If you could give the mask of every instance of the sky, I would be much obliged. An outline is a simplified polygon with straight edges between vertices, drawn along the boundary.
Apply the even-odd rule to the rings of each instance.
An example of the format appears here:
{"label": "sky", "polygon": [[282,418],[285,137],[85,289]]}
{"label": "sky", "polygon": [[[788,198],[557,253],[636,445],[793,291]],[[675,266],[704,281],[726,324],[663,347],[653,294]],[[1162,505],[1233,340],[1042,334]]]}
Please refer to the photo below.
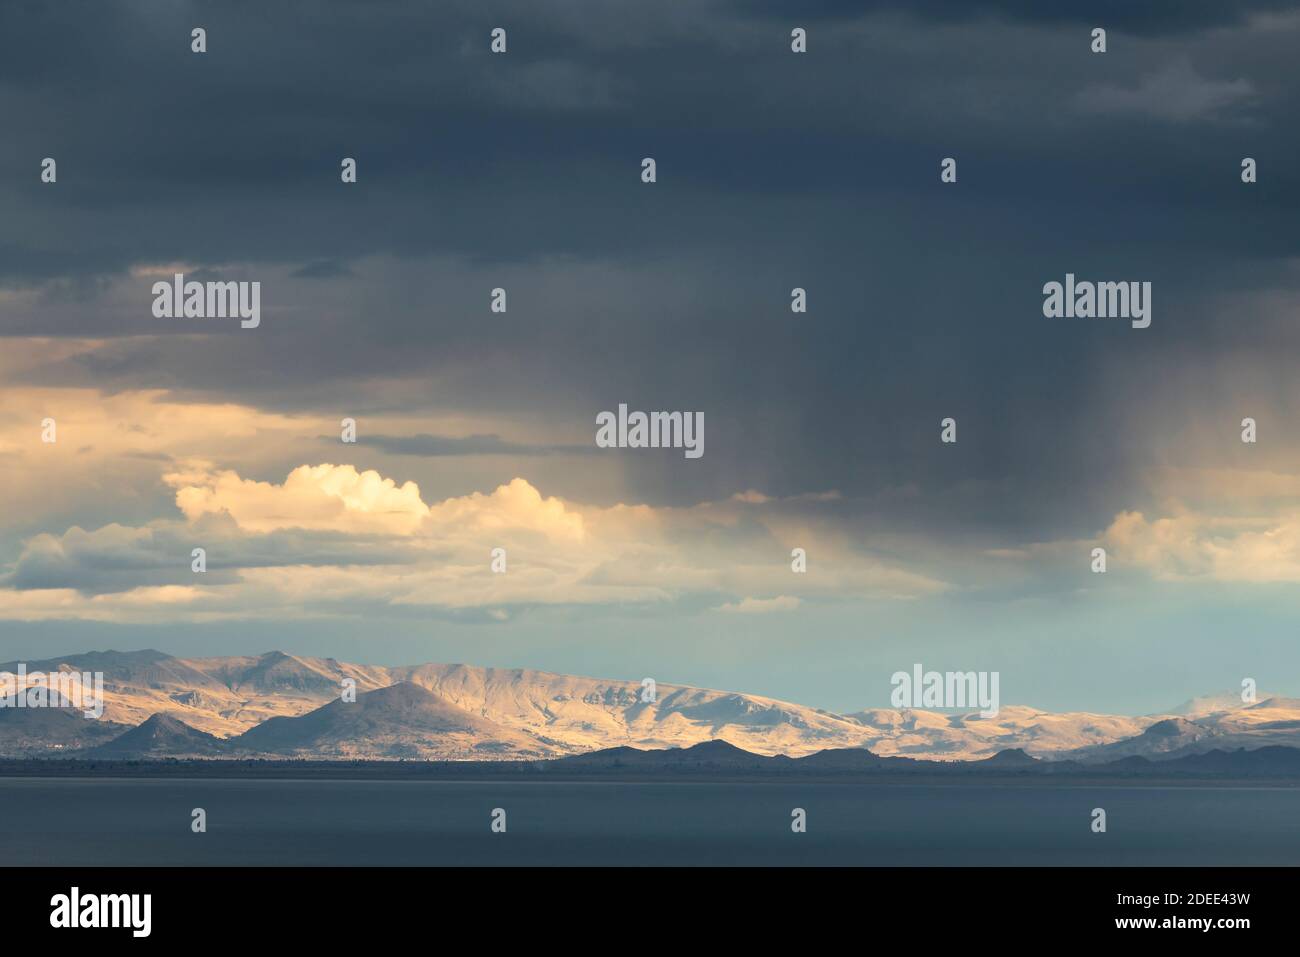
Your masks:
{"label": "sky", "polygon": [[[637,4],[552,0],[546,4],[473,2],[4,4],[0,18],[0,659],[147,647],[187,656],[291,652],[382,664],[451,661],[741,690],[844,712],[886,704],[898,669],[999,671],[1002,701],[1050,709],[1151,713],[1255,679],[1262,691],[1300,696],[1299,181],[1299,4],[943,2]],[[193,281],[260,282],[261,322],[154,316],[152,284],[180,272]],[[702,413],[705,451],[597,447],[596,416],[619,407]],[[1043,286],[1078,279],[1151,283],[1151,323],[1044,316]],[[807,30],[807,53],[791,52],[792,29]],[[806,289],[807,312],[791,312],[793,288]],[[191,51],[193,28],[206,29],[207,52]],[[1242,183],[1243,158],[1256,160],[1257,182]],[[342,159],[356,159],[356,183],[342,182]],[[940,180],[943,159],[956,159],[956,183]],[[57,160],[56,182],[42,182],[43,158]]]}

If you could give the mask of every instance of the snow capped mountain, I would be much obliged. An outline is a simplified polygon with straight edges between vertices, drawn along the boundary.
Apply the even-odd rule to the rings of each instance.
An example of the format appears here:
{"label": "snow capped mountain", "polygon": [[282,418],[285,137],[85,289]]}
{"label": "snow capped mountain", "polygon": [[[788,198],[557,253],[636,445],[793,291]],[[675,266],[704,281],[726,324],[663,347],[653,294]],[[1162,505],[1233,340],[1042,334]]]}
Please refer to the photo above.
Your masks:
{"label": "snow capped mountain", "polygon": [[847,716],[863,725],[872,736],[868,746],[881,756],[966,759],[988,757],[1004,749],[1020,748],[1039,756],[1060,754],[1141,734],[1156,718],[1116,716],[1077,712],[1057,714],[1023,706],[1003,706],[995,717],[984,718],[978,712],[959,714],[911,709],[874,709]]}
{"label": "snow capped mountain", "polygon": [[329,758],[381,757],[390,758],[421,758],[432,754],[444,759],[533,758],[550,756],[551,749],[526,735],[454,706],[430,690],[406,681],[358,695],[354,702],[335,700],[303,716],[271,718],[228,743],[237,750],[298,757]]}
{"label": "snow capped mountain", "polygon": [[[1005,706],[993,717],[912,709],[873,709],[842,715],[758,695],[660,684],[654,701],[643,701],[640,681],[598,679],[521,669],[484,668],[461,664],[426,664],[389,668],[272,652],[261,656],[179,659],[154,651],[123,653],[109,651],[27,663],[28,671],[72,670],[104,672],[104,716],[99,722],[58,710],[0,708],[0,756],[55,756],[81,749],[100,755],[267,755],[330,758],[513,759],[558,757],[623,746],[645,749],[686,747],[717,740],[759,755],[805,756],[824,750],[869,748],[875,755],[972,761],[1017,748],[1032,758],[1099,761],[1134,755],[1160,759],[1227,747],[1300,746],[1300,700],[1273,696],[1249,705],[1233,694],[1197,698],[1169,714],[1133,717],[1076,712],[1056,714],[1025,706]],[[342,700],[345,680],[355,685],[355,701]]]}

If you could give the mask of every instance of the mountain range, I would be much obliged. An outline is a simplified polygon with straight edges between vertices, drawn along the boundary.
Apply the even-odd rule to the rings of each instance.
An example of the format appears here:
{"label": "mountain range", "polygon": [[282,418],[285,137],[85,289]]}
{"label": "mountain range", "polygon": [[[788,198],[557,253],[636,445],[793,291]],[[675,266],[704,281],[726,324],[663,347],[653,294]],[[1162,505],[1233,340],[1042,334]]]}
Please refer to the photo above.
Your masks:
{"label": "mountain range", "polygon": [[[1164,759],[1277,745],[1300,748],[1300,700],[1266,695],[1251,705],[1232,695],[1200,697],[1162,714],[1131,717],[1078,712],[1052,713],[1025,706],[1006,706],[994,717],[914,709],[872,709],[844,715],[755,695],[659,683],[655,701],[643,701],[640,681],[596,679],[528,670],[442,664],[384,667],[272,652],[258,656],[185,659],[147,650],[94,652],[25,663],[28,672],[57,670],[104,673],[104,714],[94,721],[71,709],[0,708],[0,757],[261,757],[313,759],[536,760],[577,756],[614,748],[654,750],[723,742],[754,755],[800,758],[847,749],[869,749],[874,756],[973,761],[1024,752],[1025,759],[1111,762],[1131,757]],[[342,699],[345,678],[355,682],[355,702]],[[0,664],[0,671],[16,672],[17,662]]]}

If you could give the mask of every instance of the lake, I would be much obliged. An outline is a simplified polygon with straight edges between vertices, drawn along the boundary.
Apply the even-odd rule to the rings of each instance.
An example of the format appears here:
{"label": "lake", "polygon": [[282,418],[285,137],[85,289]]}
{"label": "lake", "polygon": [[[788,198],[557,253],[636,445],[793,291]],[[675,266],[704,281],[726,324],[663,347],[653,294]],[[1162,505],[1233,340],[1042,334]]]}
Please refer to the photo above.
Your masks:
{"label": "lake", "polygon": [[[0,778],[0,863],[7,865],[888,865],[1300,865],[1300,789],[1287,788],[816,782],[342,781]],[[1092,809],[1106,809],[1107,833],[1092,833]],[[191,832],[192,809],[206,810],[207,833]],[[807,833],[791,832],[793,808],[806,811]],[[506,833],[491,832],[495,808],[505,810]]]}

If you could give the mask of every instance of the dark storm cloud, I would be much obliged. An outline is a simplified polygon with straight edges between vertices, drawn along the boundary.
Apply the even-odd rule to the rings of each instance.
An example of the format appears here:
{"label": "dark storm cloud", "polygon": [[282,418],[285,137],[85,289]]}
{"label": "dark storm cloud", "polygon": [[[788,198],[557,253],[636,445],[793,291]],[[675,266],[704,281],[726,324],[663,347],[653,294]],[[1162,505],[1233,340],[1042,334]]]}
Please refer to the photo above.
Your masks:
{"label": "dark storm cloud", "polygon": [[738,0],[732,5],[737,14],[761,12],[784,21],[852,21],[870,13],[891,12],[930,22],[964,22],[993,17],[1042,25],[1081,24],[1144,36],[1181,34],[1193,31],[1243,24],[1251,15],[1294,9],[1294,0],[1241,0],[1235,3],[1218,0],[1066,0],[1045,3],[1040,0],[807,0],[795,9],[780,0]]}
{"label": "dark storm cloud", "polygon": [[[0,281],[29,296],[0,306],[6,334],[122,337],[102,350],[29,373],[31,382],[165,388],[288,409],[450,408],[587,427],[604,408],[704,410],[706,457],[640,456],[626,474],[635,498],[688,503],[752,487],[780,496],[836,487],[877,516],[865,522],[1041,535],[1105,523],[1143,455],[1124,443],[1126,404],[1140,403],[1175,355],[1205,354],[1252,321],[1210,305],[1262,286],[1292,291],[1282,260],[1298,253],[1294,28],[1255,29],[1246,14],[1296,5],[941,3],[800,6],[814,28],[809,55],[794,56],[776,8],[701,4],[654,11],[623,4],[166,4],[6,5],[0,13],[0,91],[8,146],[0,155]],[[124,276],[131,265],[190,262],[224,278],[263,280],[265,319],[255,334],[219,324],[162,326],[148,314],[150,279]],[[1153,329],[1042,319],[1041,285],[1070,271],[1095,279],[1150,279],[1156,288]],[[483,439],[393,440],[392,453],[497,454]],[[1283,375],[1291,348],[1260,332],[1261,376]],[[1092,20],[1133,37],[1100,57],[1087,51]],[[1148,374],[1117,386],[1103,374],[1117,355]],[[1261,183],[1244,188],[1237,176],[1242,155],[1260,158]],[[46,154],[59,158],[58,186],[40,185],[36,164]],[[959,445],[938,445],[938,421],[959,418]],[[488,30],[509,28],[510,53],[488,54]],[[509,288],[509,314],[488,313],[488,289]],[[959,158],[959,184],[937,182],[941,157]],[[207,27],[210,53],[189,53],[189,28]],[[415,380],[395,401],[366,382]],[[809,289],[809,314],[790,315],[791,287]],[[358,158],[359,183],[339,184],[341,157]],[[641,157],[658,159],[659,183],[639,183]],[[875,503],[900,486],[920,490],[877,511]]]}
{"label": "dark storm cloud", "polygon": [[[862,205],[931,187],[936,149],[960,147],[985,187],[1030,200],[1043,180],[1082,181],[1079,208],[1090,208],[1089,182],[1116,198],[1203,195],[1208,169],[1237,138],[1215,130],[1151,131],[1142,122],[1080,122],[1070,102],[1090,84],[1136,82],[1146,65],[1118,50],[1103,60],[1087,53],[1086,34],[1065,26],[1032,40],[980,22],[957,34],[932,23],[859,20],[844,37],[818,37],[823,49],[800,60],[788,54],[786,31],[754,17],[699,4],[689,16],[648,18],[633,32],[605,5],[347,4],[197,5],[126,3],[10,6],[3,10],[0,71],[10,147],[0,159],[8,218],[0,271],[11,280],[120,268],[139,261],[278,261],[304,268],[374,254],[456,253],[495,261],[559,253],[593,256],[660,252],[687,237],[731,244],[751,231],[786,227],[764,199],[821,197],[832,210],[808,210],[819,236],[846,238]],[[651,152],[661,161],[663,189],[636,190],[639,158]],[[511,26],[511,53],[495,59],[487,50],[487,30],[498,22]],[[1270,50],[1252,42],[1237,65],[1252,72],[1272,69]],[[37,182],[35,163],[48,154],[60,160],[60,184],[52,190]],[[359,159],[360,183],[341,189],[337,166],[344,155]],[[209,54],[189,52],[188,30],[200,22],[209,30]]]}
{"label": "dark storm cloud", "polygon": [[550,455],[589,455],[598,451],[594,445],[573,446],[569,445],[550,446],[511,442],[490,434],[455,437],[420,434],[409,436],[374,435],[358,438],[358,444],[372,446],[392,454],[427,456],[433,457],[483,455],[539,456]]}

